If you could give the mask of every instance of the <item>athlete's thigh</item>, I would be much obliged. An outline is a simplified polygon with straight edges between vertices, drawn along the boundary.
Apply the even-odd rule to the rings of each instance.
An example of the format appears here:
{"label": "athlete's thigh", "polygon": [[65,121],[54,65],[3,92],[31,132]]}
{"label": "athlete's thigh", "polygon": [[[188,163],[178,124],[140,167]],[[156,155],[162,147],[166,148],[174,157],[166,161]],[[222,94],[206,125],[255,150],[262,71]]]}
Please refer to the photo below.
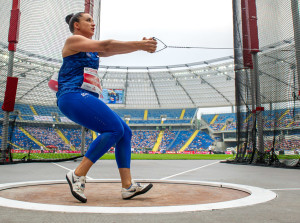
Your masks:
{"label": "athlete's thigh", "polygon": [[97,98],[89,94],[85,93],[74,93],[61,96],[63,100],[59,100],[59,107],[64,114],[70,119],[75,122],[87,128],[100,133],[110,131],[114,131],[122,126],[122,125],[117,115],[103,102]]}
{"label": "athlete's thigh", "polygon": [[119,120],[122,125],[124,129],[124,131],[126,131],[130,133],[131,136],[132,132],[130,128],[127,124],[118,114],[113,111]]}

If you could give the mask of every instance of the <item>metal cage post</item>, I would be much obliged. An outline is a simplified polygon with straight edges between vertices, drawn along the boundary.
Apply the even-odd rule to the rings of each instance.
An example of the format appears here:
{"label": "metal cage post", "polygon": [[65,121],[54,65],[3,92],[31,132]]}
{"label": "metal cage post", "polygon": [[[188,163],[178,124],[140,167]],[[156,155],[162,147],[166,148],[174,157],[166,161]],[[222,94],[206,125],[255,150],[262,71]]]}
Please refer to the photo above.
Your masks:
{"label": "metal cage post", "polygon": [[295,44],[296,56],[296,63],[297,69],[298,83],[299,97],[300,95],[300,19],[299,8],[299,4],[298,0],[291,0],[292,13],[293,17],[294,35]]}
{"label": "metal cage post", "polygon": [[[20,15],[20,0],[13,0],[12,5],[9,33],[8,37],[9,47],[8,45],[9,55],[8,69],[7,78],[8,78],[13,76],[14,56],[16,55],[14,55],[19,38]],[[8,140],[9,122],[9,115],[10,111],[4,110],[4,117],[2,131],[1,155],[1,159],[0,161],[3,162],[6,160],[6,153]],[[14,106],[14,102],[13,100],[13,104]]]}

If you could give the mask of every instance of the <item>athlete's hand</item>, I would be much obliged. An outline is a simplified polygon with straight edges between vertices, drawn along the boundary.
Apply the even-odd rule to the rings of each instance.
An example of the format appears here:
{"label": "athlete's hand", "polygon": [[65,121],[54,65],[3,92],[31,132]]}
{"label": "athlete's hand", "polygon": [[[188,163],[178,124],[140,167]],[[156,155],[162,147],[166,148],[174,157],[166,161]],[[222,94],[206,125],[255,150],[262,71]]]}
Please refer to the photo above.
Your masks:
{"label": "athlete's hand", "polygon": [[154,53],[156,51],[157,45],[157,41],[152,38],[148,38],[144,37],[142,41],[142,50],[146,51],[150,53]]}

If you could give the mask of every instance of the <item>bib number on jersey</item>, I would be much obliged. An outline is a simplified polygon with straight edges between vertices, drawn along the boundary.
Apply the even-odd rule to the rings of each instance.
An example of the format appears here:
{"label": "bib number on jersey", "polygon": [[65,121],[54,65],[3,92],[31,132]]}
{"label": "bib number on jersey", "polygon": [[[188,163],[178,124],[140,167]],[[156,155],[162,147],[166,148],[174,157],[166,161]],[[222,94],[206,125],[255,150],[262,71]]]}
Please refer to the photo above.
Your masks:
{"label": "bib number on jersey", "polygon": [[81,86],[82,89],[89,90],[87,91],[98,93],[100,96],[102,92],[102,86],[101,88],[100,80],[98,76],[97,71],[96,69],[92,69],[92,68],[85,67],[83,76],[84,78],[83,82]]}

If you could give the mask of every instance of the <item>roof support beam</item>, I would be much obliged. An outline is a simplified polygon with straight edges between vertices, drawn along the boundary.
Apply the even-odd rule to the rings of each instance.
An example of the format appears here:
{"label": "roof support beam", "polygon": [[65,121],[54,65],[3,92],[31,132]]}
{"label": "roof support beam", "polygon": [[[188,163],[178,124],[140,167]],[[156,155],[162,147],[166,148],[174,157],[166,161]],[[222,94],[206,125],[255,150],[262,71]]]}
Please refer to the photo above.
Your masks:
{"label": "roof support beam", "polygon": [[[31,69],[25,68],[29,70],[22,72],[21,72],[18,74],[13,76],[18,77],[20,76],[23,77],[20,75],[24,74],[22,75],[26,75],[27,72],[29,72],[33,71],[37,69],[37,67],[33,68],[29,68]],[[4,81],[0,83],[0,86],[6,84],[6,80],[4,80]],[[18,65],[14,65],[14,66],[16,69]],[[17,71],[13,72],[16,73],[16,72]],[[22,67],[21,65],[20,67]]]}
{"label": "roof support beam", "polygon": [[260,73],[266,75],[271,78],[272,78],[277,81],[287,86],[288,87],[294,88],[295,91],[298,89],[296,88],[297,86],[292,87],[291,85],[280,79],[274,76],[263,71],[259,70]]}
{"label": "roof support beam", "polygon": [[17,101],[15,102],[18,102],[24,97],[34,90],[36,88],[45,82],[48,81],[48,77],[46,78],[42,81],[35,85],[24,94],[19,98],[15,100]]}
{"label": "roof support beam", "polygon": [[103,81],[105,78],[108,72],[108,67],[106,67],[106,70],[103,76],[103,78],[102,76],[100,83],[101,81],[101,87],[103,87]]}
{"label": "roof support beam", "polygon": [[222,93],[211,84],[207,81],[200,76],[202,75],[199,75],[193,72],[188,66],[189,65],[186,65],[188,68],[190,72],[191,73],[195,75],[195,77],[199,77],[201,80],[203,82],[207,84],[220,95],[232,106],[234,105],[230,102],[230,100],[225,97]]}
{"label": "roof support beam", "polygon": [[188,97],[195,107],[197,107],[196,103],[194,101],[190,95],[187,91],[183,86],[174,75],[173,75],[168,66],[167,65],[168,72],[173,78],[176,82],[182,89]]}
{"label": "roof support beam", "polygon": [[293,63],[289,62],[288,61],[284,59],[278,58],[277,57],[264,54],[261,54],[262,56],[267,57],[273,59],[277,62],[284,62],[292,66],[297,66]]}
{"label": "roof support beam", "polygon": [[153,82],[152,78],[150,74],[149,68],[147,66],[147,73],[152,86],[155,93],[156,97],[159,107],[161,107],[160,101],[158,96],[157,91]]}
{"label": "roof support beam", "polygon": [[129,71],[128,70],[128,66],[127,68],[126,75],[125,86],[125,90],[124,88],[125,92],[125,94],[124,98],[125,96],[124,101],[126,107],[127,101],[126,103],[127,99],[127,95],[128,83],[128,75]]}

